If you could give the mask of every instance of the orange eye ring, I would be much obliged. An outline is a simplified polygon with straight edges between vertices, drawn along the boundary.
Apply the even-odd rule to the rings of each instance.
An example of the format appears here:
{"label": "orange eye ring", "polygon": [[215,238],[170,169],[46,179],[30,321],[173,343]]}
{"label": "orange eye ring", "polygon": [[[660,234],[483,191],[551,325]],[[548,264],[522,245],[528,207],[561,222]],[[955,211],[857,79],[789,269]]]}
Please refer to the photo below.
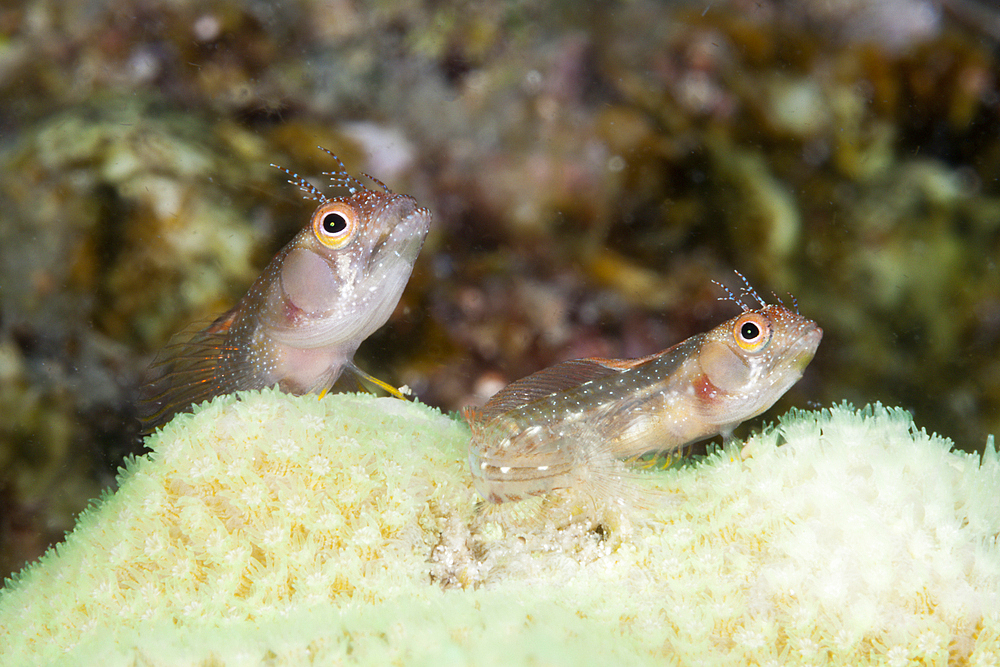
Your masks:
{"label": "orange eye ring", "polygon": [[770,320],[759,313],[749,312],[737,318],[732,328],[733,337],[737,345],[742,349],[749,352],[755,352],[764,348],[770,340],[772,335],[772,326]]}
{"label": "orange eye ring", "polygon": [[324,203],[312,214],[311,223],[315,237],[325,246],[332,249],[338,249],[346,245],[356,236],[359,226],[357,214],[353,207],[343,202],[336,201]]}

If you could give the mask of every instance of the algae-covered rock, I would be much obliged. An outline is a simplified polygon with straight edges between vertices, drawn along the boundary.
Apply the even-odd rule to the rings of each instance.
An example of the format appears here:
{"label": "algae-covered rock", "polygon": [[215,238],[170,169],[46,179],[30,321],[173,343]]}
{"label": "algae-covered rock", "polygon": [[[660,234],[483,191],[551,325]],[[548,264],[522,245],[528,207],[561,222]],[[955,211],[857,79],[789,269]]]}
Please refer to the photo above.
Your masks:
{"label": "algae-covered rock", "polygon": [[0,664],[9,665],[74,664],[147,665],[453,664],[907,664],[911,662],[991,665],[1000,654],[1000,513],[993,498],[1000,479],[1000,460],[991,442],[984,457],[950,451],[950,441],[916,430],[906,412],[874,406],[856,413],[846,405],[822,412],[794,412],[742,449],[726,448],[689,465],[643,475],[623,509],[593,515],[593,506],[567,495],[481,511],[466,471],[466,425],[423,405],[367,396],[297,397],[266,391],[219,398],[191,415],[181,415],[148,441],[153,453],[129,462],[117,491],[87,511],[67,540],[0,590]]}

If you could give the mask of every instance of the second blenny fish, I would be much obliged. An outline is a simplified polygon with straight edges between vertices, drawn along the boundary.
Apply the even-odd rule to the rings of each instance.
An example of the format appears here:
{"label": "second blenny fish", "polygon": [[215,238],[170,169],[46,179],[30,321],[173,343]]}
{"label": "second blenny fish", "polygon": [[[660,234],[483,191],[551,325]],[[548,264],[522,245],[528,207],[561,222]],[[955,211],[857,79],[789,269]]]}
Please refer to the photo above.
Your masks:
{"label": "second blenny fish", "polygon": [[472,428],[469,456],[470,467],[479,494],[492,503],[513,501],[563,488],[601,489],[620,475],[620,461],[653,452],[673,453],[688,444],[722,433],[727,438],[738,424],[765,411],[798,380],[815,353],[823,333],[816,323],[781,305],[765,304],[749,286],[743,292],[754,297],[760,306],[754,310],[728,293],[744,310],[741,315],[656,354],[636,359],[580,359],[563,362],[514,382],[492,397],[482,409],[465,408],[464,413]]}
{"label": "second blenny fish", "polygon": [[303,179],[281,167],[308,196],[320,202],[306,226],[271,261],[244,297],[205,329],[169,344],[150,367],[156,377],[140,391],[140,417],[145,433],[156,429],[178,412],[217,395],[277,385],[283,391],[294,394],[327,391],[345,369],[394,391],[354,366],[352,358],[360,343],[386,322],[400,298],[429,228],[432,215],[410,196],[391,192],[383,183],[369,176],[383,191],[372,190],[347,173],[342,161],[330,152],[340,168],[327,174],[334,185],[347,188],[347,196],[329,198]]}

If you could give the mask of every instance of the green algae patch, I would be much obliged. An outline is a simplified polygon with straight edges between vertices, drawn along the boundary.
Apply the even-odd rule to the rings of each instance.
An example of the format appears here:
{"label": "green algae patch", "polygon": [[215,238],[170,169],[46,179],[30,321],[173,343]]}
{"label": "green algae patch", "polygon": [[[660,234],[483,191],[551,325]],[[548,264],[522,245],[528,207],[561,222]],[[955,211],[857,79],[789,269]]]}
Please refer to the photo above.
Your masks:
{"label": "green algae patch", "polygon": [[950,442],[915,429],[907,413],[879,407],[795,413],[739,448],[723,449],[691,465],[648,474],[629,484],[624,506],[588,513],[586,499],[558,496],[482,511],[467,470],[467,426],[421,404],[353,395],[292,397],[268,390],[224,397],[176,419],[149,440],[152,453],[129,462],[118,490],[87,511],[67,540],[0,590],[0,665],[95,664],[105,665],[578,664],[993,664],[1000,655],[1000,511],[994,499],[1000,484],[1000,462],[990,442],[983,457],[952,452]]}

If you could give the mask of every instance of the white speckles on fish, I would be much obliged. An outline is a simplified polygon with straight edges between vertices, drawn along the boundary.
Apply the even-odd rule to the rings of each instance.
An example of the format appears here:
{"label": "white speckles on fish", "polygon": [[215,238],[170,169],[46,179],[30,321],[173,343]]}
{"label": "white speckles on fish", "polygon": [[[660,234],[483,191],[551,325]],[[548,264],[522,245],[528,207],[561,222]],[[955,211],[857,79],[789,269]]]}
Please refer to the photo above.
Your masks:
{"label": "white speckles on fish", "polygon": [[432,215],[409,196],[391,192],[384,184],[369,176],[383,191],[372,190],[347,173],[342,162],[331,153],[340,169],[328,173],[334,185],[347,188],[347,196],[329,198],[300,177],[282,168],[307,195],[320,203],[306,226],[274,257],[244,297],[231,309],[195,335],[172,340],[150,367],[155,378],[140,390],[140,416],[144,432],[150,432],[189,406],[222,394],[277,385],[282,391],[297,394],[326,391],[346,368],[369,378],[351,362],[360,343],[386,322],[400,298],[429,227]]}
{"label": "white speckles on fish", "polygon": [[469,456],[470,468],[481,496],[494,503],[519,500],[560,488],[586,487],[596,491],[618,473],[620,461],[652,452],[674,452],[691,443],[722,433],[727,437],[738,424],[765,411],[799,379],[816,350],[823,333],[816,323],[780,305],[765,304],[750,287],[743,291],[758,299],[756,310],[728,295],[744,309],[741,315],[656,354],[636,359],[581,359],[562,362],[506,386],[481,409],[466,408],[464,413],[472,429]]}

